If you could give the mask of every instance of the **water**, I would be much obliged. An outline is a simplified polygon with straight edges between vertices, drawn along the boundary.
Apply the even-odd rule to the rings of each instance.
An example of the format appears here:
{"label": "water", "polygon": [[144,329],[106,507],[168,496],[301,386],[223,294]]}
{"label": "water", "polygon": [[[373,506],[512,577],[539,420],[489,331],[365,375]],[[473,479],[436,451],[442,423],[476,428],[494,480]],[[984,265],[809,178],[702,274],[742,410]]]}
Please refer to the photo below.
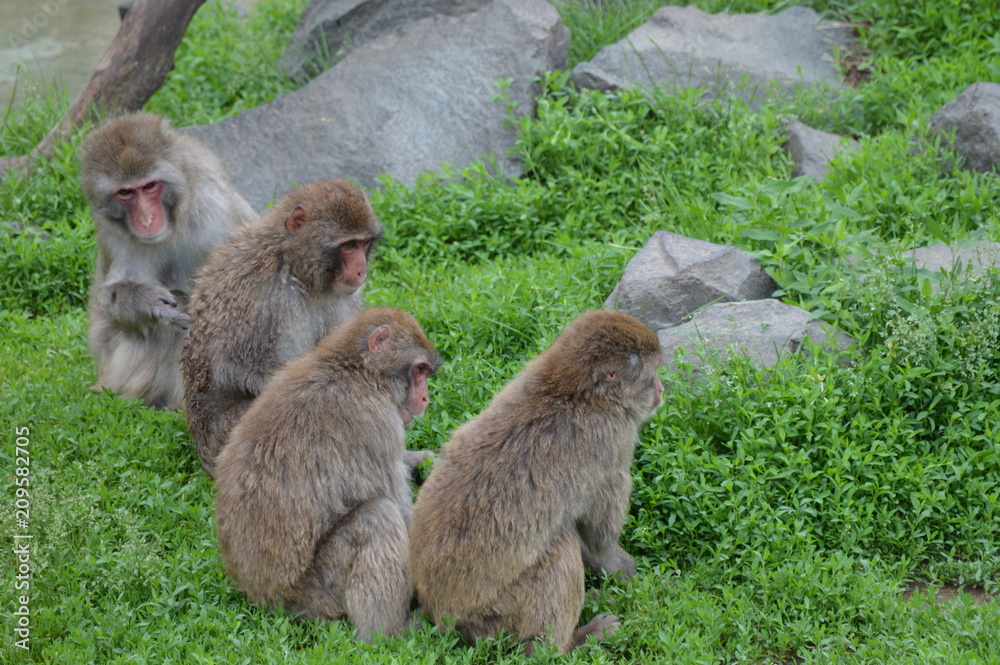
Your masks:
{"label": "water", "polygon": [[32,78],[66,87],[70,101],[81,92],[120,26],[118,7],[122,0],[0,0],[0,112],[7,106],[15,89],[15,78],[19,80],[16,101],[24,98],[21,89],[24,82]]}
{"label": "water", "polygon": [[[15,92],[15,79],[17,83],[17,101],[23,100],[22,83],[32,79],[66,87],[70,103],[83,90],[93,71],[120,27],[119,6],[125,0],[0,0],[0,117]],[[252,7],[254,0],[236,0],[233,4],[244,13]]]}

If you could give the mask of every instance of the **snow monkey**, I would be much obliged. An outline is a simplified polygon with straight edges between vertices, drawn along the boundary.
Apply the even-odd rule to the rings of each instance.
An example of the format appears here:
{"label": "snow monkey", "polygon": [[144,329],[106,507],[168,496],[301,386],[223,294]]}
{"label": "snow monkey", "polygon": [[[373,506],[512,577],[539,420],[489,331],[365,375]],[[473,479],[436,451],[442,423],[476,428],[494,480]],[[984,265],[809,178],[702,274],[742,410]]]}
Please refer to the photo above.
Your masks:
{"label": "snow monkey", "polygon": [[362,287],[367,278],[370,253],[383,231],[363,191],[343,179],[307,184],[285,195],[259,223],[250,226],[217,251],[199,273],[191,306],[194,319],[181,353],[187,421],[204,469],[214,477],[214,461],[236,422],[262,390],[266,380],[287,361],[310,350],[334,328],[363,307]]}
{"label": "snow monkey", "polygon": [[178,356],[185,329],[192,319],[184,307],[193,287],[192,275],[216,246],[257,215],[235,189],[214,155],[198,141],[172,128],[166,118],[146,113],[112,118],[91,132],[82,147],[81,173],[82,187],[90,203],[98,244],[96,267],[91,289],[89,317],[89,347],[97,363],[96,391],[105,388],[125,396],[141,398],[146,405],[171,409],[181,406],[182,391]]}
{"label": "snow monkey", "polygon": [[448,617],[467,642],[504,631],[527,643],[525,651],[533,652],[533,639],[551,639],[561,652],[570,651],[592,635],[598,640],[618,629],[614,615],[599,615],[582,627],[577,627],[584,600],[584,566],[630,578],[636,571],[633,559],[618,545],[632,487],[630,468],[639,427],[661,403],[663,386],[656,373],[662,356],[656,334],[631,316],[614,311],[589,311],[572,321],[554,343],[504,388],[478,416],[455,431],[417,497],[410,533],[411,569],[420,605],[439,626]]}
{"label": "snow monkey", "polygon": [[441,364],[437,352],[412,316],[396,309],[371,308],[351,317],[313,349],[277,372],[234,429],[217,459],[216,527],[225,570],[251,601],[273,608],[279,606],[301,618],[334,620],[346,614],[354,626],[358,640],[370,641],[375,631],[392,636],[408,626],[413,590],[408,564],[408,531],[412,509],[409,478],[414,466],[430,453],[404,450],[405,426],[424,412],[429,400],[427,378]]}

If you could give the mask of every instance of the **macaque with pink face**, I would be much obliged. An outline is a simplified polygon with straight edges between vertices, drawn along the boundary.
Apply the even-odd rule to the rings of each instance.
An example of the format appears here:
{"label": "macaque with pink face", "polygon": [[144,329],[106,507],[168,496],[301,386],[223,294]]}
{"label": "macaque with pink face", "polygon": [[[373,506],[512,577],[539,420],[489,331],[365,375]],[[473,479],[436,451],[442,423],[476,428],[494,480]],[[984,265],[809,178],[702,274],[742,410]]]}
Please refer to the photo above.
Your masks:
{"label": "macaque with pink face", "polygon": [[161,408],[179,408],[182,396],[178,356],[184,331],[192,319],[184,309],[192,288],[192,274],[207,258],[211,251],[257,214],[236,191],[214,155],[198,141],[170,127],[169,120],[149,113],[112,118],[90,133],[82,147],[81,173],[83,190],[89,200],[99,247],[91,292],[89,344],[98,366],[97,391],[107,387],[113,392],[142,399],[145,404]]}
{"label": "macaque with pink face", "polygon": [[227,572],[252,602],[284,610],[302,618],[333,620],[346,615],[354,625],[359,640],[370,641],[375,631],[394,635],[408,626],[413,589],[408,562],[408,534],[412,505],[409,477],[415,466],[431,453],[404,449],[405,425],[424,413],[429,400],[427,377],[439,367],[439,356],[413,317],[397,309],[370,308],[350,318],[305,355],[293,360],[276,373],[233,430],[216,461],[216,523],[221,555]]}
{"label": "macaque with pink face", "polygon": [[204,470],[214,477],[214,461],[237,421],[261,392],[267,380],[288,361],[313,349],[319,341],[363,306],[362,288],[368,276],[369,258],[383,231],[363,191],[344,179],[309,183],[293,190],[281,198],[269,213],[219,248],[199,273],[190,309],[194,319],[180,354],[187,421]]}

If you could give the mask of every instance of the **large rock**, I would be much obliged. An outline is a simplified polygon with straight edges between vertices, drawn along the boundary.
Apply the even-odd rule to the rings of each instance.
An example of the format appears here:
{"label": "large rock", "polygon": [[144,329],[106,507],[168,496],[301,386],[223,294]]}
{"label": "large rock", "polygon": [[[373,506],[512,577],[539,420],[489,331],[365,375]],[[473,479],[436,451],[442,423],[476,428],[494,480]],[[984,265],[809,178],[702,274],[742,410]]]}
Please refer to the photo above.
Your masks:
{"label": "large rock", "polygon": [[543,0],[497,0],[480,11],[456,18],[429,17],[363,46],[300,90],[218,123],[185,129],[211,147],[221,157],[241,194],[259,211],[294,184],[341,176],[355,179],[364,187],[374,187],[377,175],[388,174],[411,185],[422,171],[439,169],[445,162],[464,167],[483,155],[496,155],[499,168],[507,177],[521,174],[520,162],[504,154],[514,145],[516,129],[503,126],[507,107],[491,98],[498,93],[497,79],[510,78],[509,100],[517,104],[516,114],[533,114],[539,87],[533,79],[552,69],[565,68],[569,34],[554,7]]}
{"label": "large rock", "polygon": [[[768,92],[770,82],[777,80],[780,90],[789,91],[794,86],[821,83],[834,88],[842,86],[836,65],[835,50],[848,48],[854,43],[851,30],[831,21],[820,21],[814,10],[793,6],[777,14],[708,14],[695,7],[665,6],[658,10],[649,21],[618,42],[604,48],[589,62],[579,64],[573,71],[572,80],[584,87],[605,90],[617,90],[630,87],[662,86],[667,88],[704,87],[706,98],[715,98],[725,90],[749,101]],[[744,76],[748,85],[741,85]]]}
{"label": "large rock", "polygon": [[699,308],[711,303],[770,298],[777,286],[754,257],[737,249],[688,238],[664,231],[657,231],[628,264],[619,283],[608,298],[604,306],[631,314],[655,330],[675,324]]}
{"label": "large rock", "polygon": [[775,365],[781,355],[798,352],[805,338],[834,350],[847,349],[853,341],[842,333],[819,321],[810,321],[807,310],[772,299],[739,303],[721,303],[708,306],[698,312],[686,323],[658,331],[665,363],[671,363],[678,349],[685,349],[685,360],[696,367],[702,364],[703,358],[695,353],[717,353],[724,359],[735,353],[745,354],[759,367],[770,367]]}
{"label": "large rock", "polygon": [[981,172],[987,172],[996,170],[1000,161],[1000,84],[987,82],[976,82],[932,116],[929,123],[932,128],[949,136],[954,132],[953,148],[965,158],[965,168]]}
{"label": "large rock", "polygon": [[857,149],[860,144],[855,140],[814,129],[798,121],[790,121],[786,127],[787,136],[786,149],[796,165],[792,172],[792,177],[808,175],[818,182],[824,178],[828,171],[827,163],[844,148]]}
{"label": "large rock", "polygon": [[404,2],[397,0],[310,0],[303,13],[296,29],[290,39],[279,65],[284,71],[297,80],[303,81],[316,77],[327,66],[340,59],[348,52],[363,46],[388,33],[397,30],[422,19],[437,16],[459,16],[482,8],[493,0],[408,0]]}
{"label": "large rock", "polygon": [[968,277],[975,278],[983,275],[987,271],[993,269],[1000,270],[1000,243],[992,242],[979,242],[968,245],[958,246],[951,246],[943,242],[933,245],[915,249],[905,254],[913,259],[915,268],[939,272],[943,270],[953,272],[958,264],[962,264],[963,274]]}
{"label": "large rock", "polygon": [[[953,245],[943,242],[902,252],[906,263],[903,270],[926,270],[932,272],[954,272],[960,265],[961,271],[958,277],[965,280],[975,280],[983,277],[988,271],[995,270],[1000,271],[1000,243],[984,241],[972,242],[961,241]],[[847,262],[857,273],[857,277],[863,284],[868,278],[868,264],[853,254],[845,258]],[[937,291],[940,287],[939,280],[932,280],[931,285],[932,290]]]}

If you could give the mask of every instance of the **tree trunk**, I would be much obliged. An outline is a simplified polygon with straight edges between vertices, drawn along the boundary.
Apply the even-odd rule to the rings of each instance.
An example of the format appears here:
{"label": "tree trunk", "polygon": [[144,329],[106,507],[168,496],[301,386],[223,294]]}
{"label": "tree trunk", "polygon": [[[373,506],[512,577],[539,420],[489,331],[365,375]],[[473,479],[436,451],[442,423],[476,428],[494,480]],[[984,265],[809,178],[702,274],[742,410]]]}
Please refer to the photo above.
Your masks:
{"label": "tree trunk", "polygon": [[93,73],[88,83],[69,109],[30,154],[20,157],[0,159],[0,179],[12,170],[27,174],[37,160],[49,157],[54,144],[67,136],[87,119],[95,121],[102,117],[140,110],[162,85],[173,66],[174,54],[194,14],[205,0],[136,0],[124,16],[121,27]]}

